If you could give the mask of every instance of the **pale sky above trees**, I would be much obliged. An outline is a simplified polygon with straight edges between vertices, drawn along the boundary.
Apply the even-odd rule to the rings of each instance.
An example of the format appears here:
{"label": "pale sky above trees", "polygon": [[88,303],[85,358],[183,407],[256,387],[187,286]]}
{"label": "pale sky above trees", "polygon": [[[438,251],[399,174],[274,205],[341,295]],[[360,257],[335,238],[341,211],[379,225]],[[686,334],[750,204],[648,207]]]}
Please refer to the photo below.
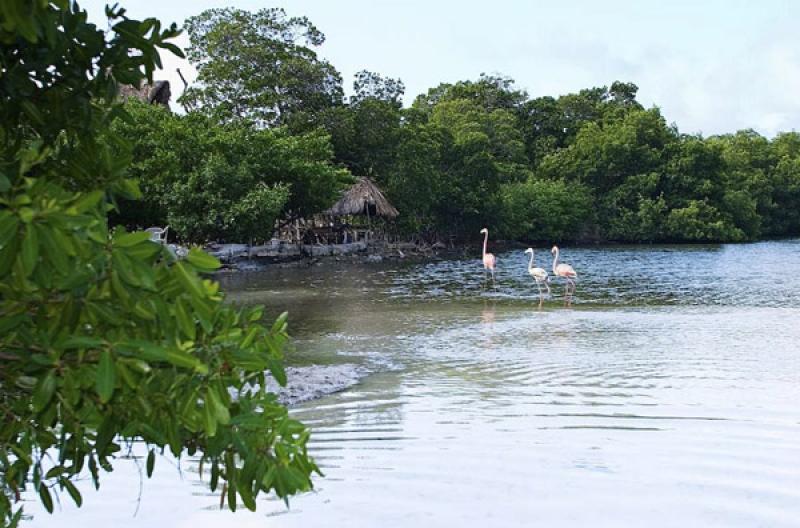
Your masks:
{"label": "pale sky above trees", "polygon": [[[568,2],[508,0],[481,1],[381,0],[228,0],[140,0],[121,2],[134,17],[155,16],[166,22],[179,22],[208,8],[232,6],[250,10],[282,6],[290,16],[307,16],[328,38],[319,52],[341,72],[349,93],[354,72],[366,69],[402,79],[406,86],[405,102],[441,82],[475,79],[483,72],[510,76],[533,96],[558,95],[619,80],[635,82],[640,88],[638,99],[646,106],[659,105],[668,121],[677,123],[683,132],[710,135],[750,127],[768,136],[800,128],[800,41],[793,26],[800,15],[800,2],[789,0],[624,1],[602,2],[575,0]],[[194,70],[176,58],[167,58],[162,77],[170,80],[177,94],[183,88],[174,70],[178,65],[191,80]],[[82,3],[101,22],[105,1],[91,0]],[[189,41],[183,36],[178,44],[185,45]]]}

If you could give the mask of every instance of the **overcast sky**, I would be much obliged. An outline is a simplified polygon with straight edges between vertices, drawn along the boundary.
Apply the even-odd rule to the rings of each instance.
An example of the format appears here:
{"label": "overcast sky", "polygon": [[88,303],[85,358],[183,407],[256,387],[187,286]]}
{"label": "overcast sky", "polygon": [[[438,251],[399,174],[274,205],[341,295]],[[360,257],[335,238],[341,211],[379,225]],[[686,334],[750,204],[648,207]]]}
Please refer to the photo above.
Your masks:
{"label": "overcast sky", "polygon": [[[439,83],[477,78],[481,72],[509,75],[532,96],[558,95],[593,86],[608,85],[615,80],[633,81],[640,87],[639,100],[646,106],[659,105],[668,121],[677,123],[682,132],[710,135],[750,127],[770,137],[777,132],[800,129],[800,39],[796,25],[800,15],[800,0],[682,0],[662,1],[530,0],[457,1],[417,0],[294,0],[269,2],[248,0],[119,0],[132,17],[156,16],[164,22],[178,22],[207,8],[233,5],[248,10],[283,6],[289,15],[306,15],[328,38],[318,52],[341,72],[348,91],[354,73],[364,68],[404,80],[407,105],[418,94]],[[158,77],[170,79],[175,94],[182,90],[174,69],[179,65],[186,76],[194,75],[191,66],[174,58],[165,60],[165,71]],[[102,22],[104,1],[92,0],[82,2],[96,20]],[[188,40],[182,36],[178,43],[185,46]]]}

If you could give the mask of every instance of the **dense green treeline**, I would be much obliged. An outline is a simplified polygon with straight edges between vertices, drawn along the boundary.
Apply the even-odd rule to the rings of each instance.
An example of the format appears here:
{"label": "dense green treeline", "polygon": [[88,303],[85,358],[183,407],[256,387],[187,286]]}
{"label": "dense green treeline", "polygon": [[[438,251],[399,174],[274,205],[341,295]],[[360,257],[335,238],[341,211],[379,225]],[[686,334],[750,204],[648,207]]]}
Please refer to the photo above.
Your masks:
{"label": "dense green treeline", "polygon": [[133,145],[133,161],[128,170],[129,176],[139,180],[145,200],[124,202],[116,221],[131,225],[169,225],[181,238],[192,241],[215,240],[231,240],[244,241],[269,239],[275,220],[283,215],[306,216],[330,206],[342,185],[350,181],[347,171],[332,164],[333,151],[327,134],[319,129],[303,135],[290,134],[285,128],[259,129],[244,121],[237,121],[221,124],[211,117],[197,112],[177,116],[161,106],[149,106],[137,101],[126,105],[131,119],[114,122],[114,130],[129,139]]}
{"label": "dense green treeline", "polygon": [[192,240],[269,238],[275,219],[308,216],[327,208],[352,175],[372,177],[402,213],[393,228],[400,235],[429,239],[468,239],[486,224],[499,237],[525,241],[574,240],[640,242],[673,241],[740,241],[800,234],[800,136],[792,131],[769,140],[750,130],[715,137],[682,134],[654,108],[644,108],[637,100],[637,85],[621,82],[556,97],[531,97],[507,77],[483,75],[476,80],[437,85],[403,107],[403,82],[364,70],[356,76],[351,97],[345,98],[340,74],[316,52],[325,37],[307,18],[291,18],[277,8],[252,13],[234,9],[213,9],[187,20],[191,45],[186,54],[199,69],[198,81],[180,100],[189,113],[169,116],[159,109],[135,109],[133,122],[122,129],[136,145],[134,171],[144,190],[147,206],[123,218],[127,223],[169,222],[183,238]]}

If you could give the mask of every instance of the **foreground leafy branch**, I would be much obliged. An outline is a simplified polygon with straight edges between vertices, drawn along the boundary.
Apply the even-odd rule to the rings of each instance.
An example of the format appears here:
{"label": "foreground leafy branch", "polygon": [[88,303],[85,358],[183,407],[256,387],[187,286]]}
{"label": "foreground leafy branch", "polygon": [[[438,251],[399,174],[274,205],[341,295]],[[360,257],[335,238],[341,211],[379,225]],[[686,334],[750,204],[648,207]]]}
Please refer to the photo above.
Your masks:
{"label": "foreground leafy branch", "polygon": [[115,100],[119,83],[137,84],[159,64],[158,47],[180,53],[168,40],[178,34],[175,26],[162,31],[157,20],[131,21],[120,8],[106,10],[113,27],[107,35],[86,21],[86,14],[72,1],[9,1],[0,5],[0,363],[0,511],[4,524],[16,525],[23,511],[14,504],[31,488],[52,513],[55,494],[66,492],[80,506],[83,500],[72,480],[87,471],[98,488],[101,470],[108,471],[123,444],[141,440],[148,446],[147,475],[151,476],[157,455],[169,451],[174,456],[199,453],[204,467],[210,467],[210,489],[217,490],[223,481],[228,507],[235,510],[239,502],[254,510],[257,494],[274,492],[282,498],[311,487],[310,474],[320,472],[307,453],[308,430],[288,413],[265,388],[269,374],[285,384],[281,353],[288,338],[285,313],[270,327],[262,325],[262,309],[237,310],[225,304],[218,284],[202,276],[220,266],[215,259],[194,248],[183,261],[144,234],[109,229],[107,216],[119,198],[137,198],[139,186],[123,177],[130,156],[120,156],[127,145],[110,131],[111,121],[126,116]]}

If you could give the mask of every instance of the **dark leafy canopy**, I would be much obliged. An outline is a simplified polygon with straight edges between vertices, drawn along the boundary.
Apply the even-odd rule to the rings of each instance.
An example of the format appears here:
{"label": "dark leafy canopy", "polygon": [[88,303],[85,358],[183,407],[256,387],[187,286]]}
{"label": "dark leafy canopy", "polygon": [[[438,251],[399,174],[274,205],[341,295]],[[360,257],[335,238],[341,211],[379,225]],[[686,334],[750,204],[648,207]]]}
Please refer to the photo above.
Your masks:
{"label": "dark leafy canopy", "polygon": [[350,104],[327,110],[321,124],[329,131],[336,158],[354,174],[368,175],[381,184],[385,184],[387,176],[395,162],[396,151],[402,120],[402,96],[405,88],[400,80],[385,77],[365,70],[356,74],[353,85],[354,93],[350,100]]}
{"label": "dark leafy canopy", "polygon": [[325,36],[305,17],[288,17],[282,9],[263,9],[254,13],[232,8],[207,10],[187,20],[186,27],[191,43],[187,56],[197,66],[199,86],[188,89],[182,99],[191,107],[207,111],[222,119],[247,118],[262,126],[289,125],[298,130],[307,130],[313,126],[320,111],[342,103],[343,95],[340,75],[328,62],[318,58],[314,49],[324,42]]}
{"label": "dark leafy canopy", "polygon": [[353,85],[353,94],[350,99],[352,104],[357,104],[369,99],[392,103],[398,106],[402,105],[402,98],[405,91],[404,83],[399,79],[384,77],[377,73],[363,70],[355,74],[355,79]]}
{"label": "dark leafy canopy", "polygon": [[138,21],[127,18],[121,9],[108,9],[111,29],[107,34],[87,22],[86,14],[69,0],[10,1],[0,3],[0,346],[0,490],[0,511],[4,524],[17,524],[22,512],[15,504],[25,490],[33,490],[51,512],[57,494],[68,494],[79,506],[83,499],[72,481],[87,470],[96,487],[101,483],[100,470],[110,471],[122,444],[141,439],[149,450],[146,473],[151,474],[156,454],[168,450],[175,456],[199,452],[215,490],[225,481],[228,505],[234,510],[239,502],[253,510],[257,493],[274,491],[283,498],[311,486],[309,478],[317,469],[305,450],[309,432],[264,390],[266,371],[285,382],[280,358],[287,339],[285,315],[269,327],[261,326],[262,312],[257,308],[240,311],[225,305],[218,284],[201,276],[219,266],[213,258],[193,248],[186,260],[177,261],[167,249],[148,240],[147,234],[108,229],[107,214],[116,199],[137,197],[138,186],[123,177],[130,154],[122,156],[126,144],[109,126],[125,113],[115,102],[119,82],[136,84],[159,64],[158,48],[179,52],[167,41],[178,33],[174,27],[164,29],[153,19]]}
{"label": "dark leafy canopy", "polygon": [[[783,134],[771,142],[752,132],[709,138],[680,134],[675,126],[668,126],[658,109],[643,109],[636,100],[637,86],[617,81],[609,87],[594,88],[556,98],[546,97],[530,100],[506,78],[483,77],[477,81],[442,85],[417,98],[412,108],[406,110],[389,183],[389,199],[396,201],[402,214],[400,228],[440,235],[472,236],[477,223],[495,224],[499,236],[528,241],[571,240],[665,241],[738,241],[799,234],[797,184],[798,134]],[[496,117],[490,124],[474,108]],[[417,193],[409,184],[431,192]],[[478,141],[483,136],[494,140]]]}
{"label": "dark leafy canopy", "polygon": [[143,200],[121,203],[121,213],[114,220],[128,226],[169,225],[182,241],[258,241],[271,238],[276,219],[310,215],[326,209],[335,201],[338,191],[347,179],[347,173],[332,165],[333,151],[327,136],[321,130],[301,135],[291,135],[285,128],[258,129],[242,119],[223,124],[203,113],[173,114],[160,107],[133,102],[126,105],[131,119],[114,123],[115,130],[132,144],[134,160],[128,172],[141,183]]}

